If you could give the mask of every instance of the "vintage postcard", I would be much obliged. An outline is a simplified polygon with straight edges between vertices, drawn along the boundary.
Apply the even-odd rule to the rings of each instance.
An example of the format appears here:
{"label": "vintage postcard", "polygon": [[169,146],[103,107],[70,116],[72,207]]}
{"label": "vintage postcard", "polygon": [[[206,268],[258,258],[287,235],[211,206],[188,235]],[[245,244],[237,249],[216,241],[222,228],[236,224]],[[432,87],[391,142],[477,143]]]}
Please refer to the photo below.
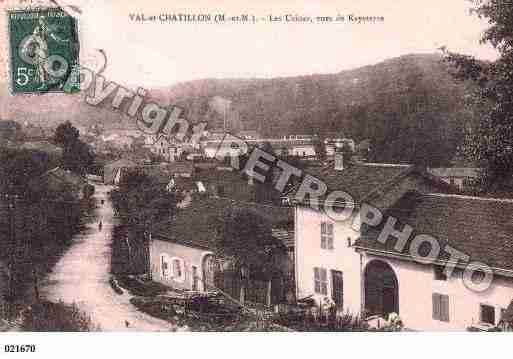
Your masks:
{"label": "vintage postcard", "polygon": [[[369,332],[391,333],[399,340],[410,332],[512,332],[513,324],[513,6],[510,0],[360,1],[176,1],[0,0],[0,327],[7,337],[11,332],[251,332],[300,332],[307,341],[311,332],[338,332],[342,342],[349,332],[360,332],[365,343]],[[39,353],[35,339],[22,343],[0,337],[1,352]]]}

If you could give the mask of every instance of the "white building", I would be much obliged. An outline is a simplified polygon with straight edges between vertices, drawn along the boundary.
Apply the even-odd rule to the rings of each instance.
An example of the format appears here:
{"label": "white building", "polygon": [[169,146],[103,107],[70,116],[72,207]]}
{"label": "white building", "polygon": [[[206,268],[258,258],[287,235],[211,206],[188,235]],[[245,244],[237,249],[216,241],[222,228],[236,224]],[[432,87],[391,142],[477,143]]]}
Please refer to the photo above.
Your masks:
{"label": "white building", "polygon": [[[410,166],[392,166],[372,164],[354,164],[341,171],[322,169],[316,177],[324,180],[330,190],[341,190],[350,193],[359,207],[364,202],[381,209],[385,219],[390,215],[399,219],[394,228],[399,231],[406,223],[414,229],[402,252],[395,251],[396,238],[390,235],[384,245],[376,239],[383,228],[354,230],[351,221],[336,222],[322,211],[312,209],[305,203],[297,205],[295,211],[295,267],[298,299],[312,295],[318,301],[330,296],[342,311],[368,316],[377,315],[386,318],[389,313],[397,312],[407,328],[417,330],[464,330],[470,326],[486,323],[498,325],[502,314],[513,298],[513,227],[510,223],[513,212],[513,202],[445,194],[431,194],[450,188],[431,176]],[[429,234],[470,256],[470,261],[480,261],[494,268],[495,277],[489,289],[480,293],[468,289],[462,279],[462,269],[456,268],[453,275],[447,279],[441,269],[449,257],[441,255],[435,264],[420,264],[408,253],[411,240],[417,234]]]}
{"label": "white building", "polygon": [[462,191],[475,189],[479,179],[480,173],[480,168],[464,167],[451,167],[449,168],[429,168],[428,171],[435,176],[439,178],[443,181],[452,185]]}
{"label": "white building", "polygon": [[173,162],[179,159],[184,150],[183,145],[177,141],[175,141],[165,136],[155,137],[157,136],[146,136],[144,147],[149,148],[152,153],[164,159],[169,162]]}

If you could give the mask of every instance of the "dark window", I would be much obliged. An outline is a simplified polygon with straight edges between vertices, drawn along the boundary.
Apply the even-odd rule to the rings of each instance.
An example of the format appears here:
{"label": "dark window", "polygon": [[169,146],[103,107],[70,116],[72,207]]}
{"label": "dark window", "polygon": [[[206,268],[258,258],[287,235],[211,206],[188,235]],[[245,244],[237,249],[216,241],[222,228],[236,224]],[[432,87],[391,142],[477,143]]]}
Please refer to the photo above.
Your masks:
{"label": "dark window", "polygon": [[164,256],[161,256],[161,269],[162,277],[165,278],[167,277],[168,273],[168,265],[167,261],[166,261]]}
{"label": "dark window", "polygon": [[439,266],[435,266],[434,268],[434,272],[435,280],[444,281],[448,280],[447,279],[447,276],[444,270],[444,267]]}
{"label": "dark window", "polygon": [[327,270],[324,268],[315,267],[314,270],[314,287],[315,293],[325,295],[327,295]]}
{"label": "dark window", "polygon": [[501,308],[500,313],[500,321],[503,321],[506,314],[506,310],[505,308]]}
{"label": "dark window", "polygon": [[337,307],[342,308],[343,306],[343,273],[339,271],[331,270],[332,276],[332,298],[335,303]]}
{"label": "dark window", "polygon": [[192,266],[192,289],[193,291],[197,291],[198,289],[198,282],[199,278],[198,277],[197,268],[196,266]]}
{"label": "dark window", "polygon": [[174,259],[172,263],[173,267],[173,276],[176,277],[180,278],[182,275],[182,269],[180,260],[176,259]]}
{"label": "dark window", "polygon": [[495,325],[495,309],[493,306],[485,305],[481,304],[481,322],[490,324]]}
{"label": "dark window", "polygon": [[433,312],[433,319],[442,321],[449,322],[449,297],[446,295],[435,293],[434,292],[432,296]]}

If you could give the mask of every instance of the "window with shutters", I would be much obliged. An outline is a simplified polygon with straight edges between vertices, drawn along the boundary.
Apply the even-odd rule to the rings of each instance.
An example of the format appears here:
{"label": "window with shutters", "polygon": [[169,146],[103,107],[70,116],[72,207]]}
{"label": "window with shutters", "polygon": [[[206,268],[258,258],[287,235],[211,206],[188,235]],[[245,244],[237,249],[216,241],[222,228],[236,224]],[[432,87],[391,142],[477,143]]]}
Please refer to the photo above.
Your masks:
{"label": "window with shutters", "polygon": [[328,295],[327,294],[327,271],[325,268],[315,267],[314,270],[314,290],[316,294]]}
{"label": "window with shutters", "polygon": [[184,261],[180,258],[176,257],[173,257],[171,261],[171,273],[172,278],[174,281],[183,282],[185,279],[185,274]]}
{"label": "window with shutters", "polygon": [[488,305],[481,304],[480,307],[480,316],[481,322],[490,324],[495,325],[495,307]]}
{"label": "window with shutters", "polygon": [[433,308],[433,319],[441,321],[449,322],[449,299],[448,295],[439,294],[434,292],[432,296]]}
{"label": "window with shutters", "polygon": [[324,249],[328,249],[332,250],[334,248],[333,223],[325,222],[321,222],[321,248]]}
{"label": "window with shutters", "polygon": [[331,276],[332,298],[338,308],[343,308],[343,274],[341,271],[331,270]]}
{"label": "window with shutters", "polygon": [[174,259],[173,262],[173,275],[176,277],[181,277],[181,264],[179,260],[178,259]]}
{"label": "window with shutters", "polygon": [[192,266],[191,268],[192,272],[192,289],[193,291],[197,291],[198,289],[199,278],[198,275],[198,270],[196,266]]}
{"label": "window with shutters", "polygon": [[434,266],[434,274],[435,280],[441,281],[445,281],[447,280],[447,276],[444,270],[444,267],[440,266]]}
{"label": "window with shutters", "polygon": [[163,279],[167,279],[168,278],[170,273],[169,262],[169,258],[166,254],[162,254],[161,257],[161,263],[160,261],[161,267],[161,276]]}

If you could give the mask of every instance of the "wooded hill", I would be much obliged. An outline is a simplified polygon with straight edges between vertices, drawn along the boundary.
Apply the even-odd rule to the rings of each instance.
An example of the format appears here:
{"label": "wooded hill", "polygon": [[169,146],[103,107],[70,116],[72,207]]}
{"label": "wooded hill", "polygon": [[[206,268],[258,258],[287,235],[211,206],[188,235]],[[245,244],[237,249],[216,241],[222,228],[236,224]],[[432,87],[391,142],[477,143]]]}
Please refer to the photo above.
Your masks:
{"label": "wooded hill", "polygon": [[[210,128],[222,129],[225,117],[228,129],[236,131],[242,129],[258,130],[262,136],[274,136],[291,133],[329,135],[335,132],[359,141],[370,138],[372,147],[370,160],[382,162],[404,162],[428,164],[432,166],[444,166],[452,159],[463,137],[462,130],[470,115],[465,113],[464,104],[466,85],[453,79],[449,72],[449,65],[443,62],[440,55],[428,54],[424,55],[407,55],[385,61],[374,65],[332,74],[266,79],[209,79],[186,82],[167,87],[149,89],[149,98],[156,99],[162,105],[180,105],[185,111],[185,117],[193,122],[207,121]],[[26,120],[44,125],[56,125],[69,119],[75,126],[86,126],[100,122],[105,129],[135,128],[134,121],[106,106],[96,107],[87,105],[81,96],[53,94],[25,97],[0,93],[0,106],[8,118],[22,123]]]}
{"label": "wooded hill", "polygon": [[439,55],[407,55],[377,64],[334,74],[268,79],[210,79],[182,83],[170,88],[170,102],[186,109],[188,118],[194,121],[206,119],[211,127],[222,128],[225,112],[229,129],[256,129],[264,136],[275,136],[280,134],[297,133],[328,135],[332,133],[340,133],[357,141],[370,138],[372,145],[371,160],[382,162],[408,162],[428,164],[432,166],[445,165],[452,159],[461,140],[466,118],[463,102],[467,85],[453,79],[449,72],[449,67]]}

